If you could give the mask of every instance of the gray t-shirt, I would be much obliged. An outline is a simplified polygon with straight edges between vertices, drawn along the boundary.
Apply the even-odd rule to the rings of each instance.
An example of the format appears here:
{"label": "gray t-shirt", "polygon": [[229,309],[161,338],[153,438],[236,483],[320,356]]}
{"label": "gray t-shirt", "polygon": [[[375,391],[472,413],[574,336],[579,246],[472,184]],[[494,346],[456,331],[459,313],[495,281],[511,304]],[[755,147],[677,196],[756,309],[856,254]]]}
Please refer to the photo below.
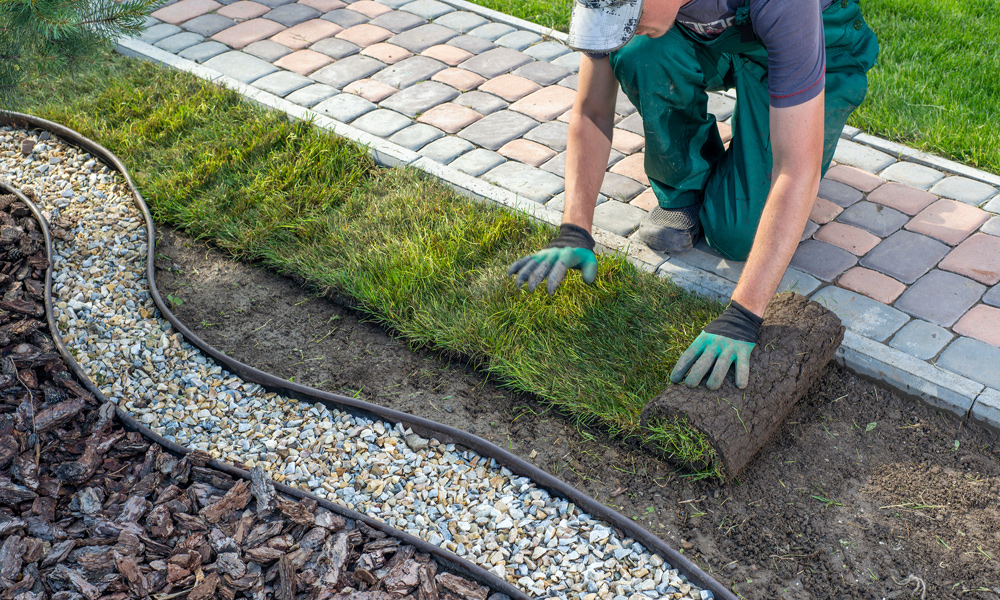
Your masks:
{"label": "gray t-shirt", "polygon": [[[750,16],[753,29],[768,52],[768,85],[771,105],[777,107],[796,106],[816,97],[825,87],[825,44],[821,11],[835,0],[749,0]],[[715,38],[735,24],[735,11],[745,4],[747,0],[692,0],[679,9],[677,23],[707,38]]]}

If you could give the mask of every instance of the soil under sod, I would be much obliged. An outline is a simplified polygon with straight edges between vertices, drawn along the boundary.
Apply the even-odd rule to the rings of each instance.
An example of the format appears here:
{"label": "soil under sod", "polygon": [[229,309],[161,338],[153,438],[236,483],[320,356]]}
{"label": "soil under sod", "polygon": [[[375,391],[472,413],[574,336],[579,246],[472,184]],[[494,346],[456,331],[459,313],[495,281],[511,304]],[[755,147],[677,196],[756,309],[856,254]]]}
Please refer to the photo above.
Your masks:
{"label": "soil under sod", "polygon": [[520,455],[639,522],[687,554],[720,581],[745,598],[920,598],[926,588],[926,598],[1000,599],[1000,435],[900,396],[833,366],[796,407],[776,436],[735,482],[692,481],[668,465],[599,433],[574,427],[571,421],[529,397],[505,390],[470,367],[409,346],[351,310],[311,294],[286,278],[229,260],[207,247],[161,226],[157,250],[157,283],[163,296],[173,298],[175,314],[209,343],[242,361],[285,378],[415,414],[470,431]]}

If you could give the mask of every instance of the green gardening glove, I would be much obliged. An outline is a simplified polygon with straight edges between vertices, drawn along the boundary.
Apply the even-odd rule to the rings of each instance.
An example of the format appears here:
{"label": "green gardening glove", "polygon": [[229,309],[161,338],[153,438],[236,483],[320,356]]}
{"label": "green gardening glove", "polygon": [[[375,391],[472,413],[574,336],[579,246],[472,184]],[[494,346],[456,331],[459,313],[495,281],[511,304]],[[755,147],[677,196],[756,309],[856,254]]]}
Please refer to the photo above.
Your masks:
{"label": "green gardening glove", "polygon": [[548,280],[546,289],[549,295],[553,295],[556,289],[570,269],[581,269],[584,282],[591,284],[595,281],[598,268],[596,257],[593,252],[595,243],[590,233],[578,226],[564,223],[560,228],[560,235],[541,250],[533,254],[523,257],[511,265],[508,271],[508,276],[516,276],[516,285],[520,287],[527,283],[528,291],[532,292],[547,276]]}
{"label": "green gardening glove", "polygon": [[750,356],[755,345],[763,319],[733,300],[723,313],[705,328],[679,359],[670,376],[672,384],[683,382],[690,388],[697,387],[705,376],[711,369],[711,374],[706,383],[707,389],[716,390],[720,388],[732,365],[735,363],[735,382],[738,388],[743,389],[748,385],[750,369]]}

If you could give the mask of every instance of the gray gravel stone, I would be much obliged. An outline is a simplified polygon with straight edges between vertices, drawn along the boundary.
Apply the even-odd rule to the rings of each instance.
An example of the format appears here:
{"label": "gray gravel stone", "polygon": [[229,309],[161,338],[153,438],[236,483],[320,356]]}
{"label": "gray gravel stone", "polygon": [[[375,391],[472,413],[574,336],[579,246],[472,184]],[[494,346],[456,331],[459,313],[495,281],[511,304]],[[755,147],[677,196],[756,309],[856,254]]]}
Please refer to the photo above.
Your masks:
{"label": "gray gravel stone", "polygon": [[895,307],[912,315],[945,327],[950,327],[977,302],[986,290],[986,287],[972,280],[956,274],[935,269],[927,274],[907,289],[895,303]]}
{"label": "gray gravel stone", "polygon": [[468,35],[461,35],[448,41],[448,45],[452,45],[459,48],[467,51],[473,54],[481,54],[496,47],[496,45],[490,41],[482,38]]}
{"label": "gray gravel stone", "polygon": [[529,131],[524,137],[525,139],[539,143],[558,152],[563,152],[566,148],[568,133],[568,124],[558,121],[551,121],[542,124]]}
{"label": "gray gravel stone", "polygon": [[545,41],[534,45],[522,51],[527,55],[541,61],[550,61],[572,51],[567,46],[559,42]]}
{"label": "gray gravel stone", "polygon": [[444,63],[425,56],[413,56],[389,66],[372,75],[372,78],[402,90],[419,82],[428,80],[436,73],[447,68]]}
{"label": "gray gravel stone", "polygon": [[451,162],[450,166],[469,175],[477,177],[499,165],[504,163],[505,159],[500,155],[494,152],[480,148],[469,151]]}
{"label": "gray gravel stone", "polygon": [[312,84],[295,91],[287,96],[286,99],[298,105],[310,108],[323,101],[337,94],[337,90],[328,85],[316,83]]}
{"label": "gray gravel stone", "polygon": [[524,30],[516,30],[516,31],[506,34],[494,40],[497,45],[520,51],[524,50],[533,44],[539,42],[542,38],[536,33]]}
{"label": "gray gravel stone", "polygon": [[998,189],[987,184],[963,177],[955,176],[950,176],[936,183],[929,191],[935,195],[956,200],[975,206],[979,206],[998,193]]}
{"label": "gray gravel stone", "polygon": [[435,23],[461,33],[466,33],[480,26],[489,22],[486,18],[474,13],[465,11],[454,11],[439,17],[434,20]]}
{"label": "gray gravel stone", "polygon": [[345,40],[334,38],[327,38],[314,43],[309,49],[316,51],[338,60],[354,55],[360,52],[360,47]]}
{"label": "gray gravel stone", "polygon": [[937,355],[954,336],[948,330],[922,320],[914,319],[896,333],[890,342],[890,346],[900,350],[922,360],[928,360]]}
{"label": "gray gravel stone", "polygon": [[371,57],[360,55],[351,55],[332,64],[322,68],[311,74],[312,79],[339,89],[354,81],[368,77],[382,70],[386,66],[381,62]]}
{"label": "gray gravel stone", "polygon": [[895,278],[907,284],[911,284],[926,273],[948,253],[949,247],[942,243],[925,236],[907,231],[899,231],[885,239],[861,260],[861,266],[873,269]]}
{"label": "gray gravel stone", "polygon": [[216,34],[237,24],[235,20],[213,13],[209,13],[189,20],[182,24],[182,28],[193,33],[206,37],[209,37]]}
{"label": "gray gravel stone", "polygon": [[432,23],[428,23],[403,32],[389,39],[389,43],[402,47],[417,55],[432,46],[445,43],[458,35],[454,30]]}
{"label": "gray gravel stone", "polygon": [[492,42],[501,37],[516,30],[516,28],[503,23],[491,22],[471,30],[467,34],[488,40]]}
{"label": "gray gravel stone", "polygon": [[995,389],[1000,387],[1000,369],[996,369],[1000,361],[1000,349],[972,338],[960,337],[947,347],[936,362],[938,366],[964,376]]}
{"label": "gray gravel stone", "polygon": [[267,62],[272,62],[276,61],[292,52],[292,50],[281,44],[268,40],[261,40],[245,46],[242,51],[259,58]]}
{"label": "gray gravel stone", "polygon": [[264,76],[277,71],[277,67],[254,56],[238,51],[230,51],[208,60],[204,64],[208,67],[234,78],[243,83],[249,84]]}
{"label": "gray gravel stone", "polygon": [[435,106],[451,100],[459,95],[455,89],[447,85],[431,81],[425,81],[402,90],[380,103],[381,107],[390,109],[413,118]]}
{"label": "gray gravel stone", "polygon": [[377,109],[355,120],[352,125],[367,132],[382,138],[386,138],[410,125],[412,122],[408,117],[392,111],[384,109]]}
{"label": "gray gravel stone", "polygon": [[511,111],[503,110],[486,116],[460,131],[458,136],[482,147],[492,150],[497,150],[506,143],[524,134],[538,124],[535,120],[522,114]]}
{"label": "gray gravel stone", "polygon": [[607,201],[596,207],[594,215],[594,225],[621,236],[626,237],[638,229],[639,225],[648,214],[645,210],[619,201]]}
{"label": "gray gravel stone", "polygon": [[178,54],[187,49],[202,43],[204,40],[204,36],[191,32],[183,32],[164,39],[156,43],[155,46],[166,51],[174,54]]}
{"label": "gray gravel stone", "polygon": [[355,119],[377,109],[376,105],[358,96],[352,94],[344,93],[329,98],[314,106],[313,110],[343,123],[349,123]]}
{"label": "gray gravel stone", "polygon": [[393,11],[378,16],[370,21],[370,24],[378,26],[397,34],[427,23],[426,19],[412,13],[403,11]]}
{"label": "gray gravel stone", "polygon": [[534,61],[516,69],[513,74],[529,79],[543,86],[547,86],[552,85],[571,74],[567,69],[542,61]]}
{"label": "gray gravel stone", "polygon": [[884,341],[911,319],[902,312],[867,297],[845,289],[834,286],[828,286],[813,294],[811,299],[825,306],[840,318],[845,326],[859,334],[876,341]]}
{"label": "gray gravel stone", "polygon": [[563,190],[565,186],[563,178],[528,165],[513,161],[509,161],[490,170],[482,178],[488,181],[535,202],[544,203]]}
{"label": "gray gravel stone", "polygon": [[888,207],[870,202],[864,201],[853,205],[845,210],[837,217],[837,221],[864,229],[880,237],[885,238],[898,230],[909,221],[909,216]]}
{"label": "gray gravel stone", "polygon": [[181,28],[174,25],[164,23],[160,23],[149,28],[143,31],[139,38],[139,40],[149,44],[155,44],[164,39],[182,32]]}
{"label": "gray gravel stone", "polygon": [[228,46],[219,42],[213,41],[207,41],[188,48],[178,53],[181,58],[194,61],[198,63],[202,63],[229,50]]}
{"label": "gray gravel stone", "polygon": [[433,20],[446,14],[455,11],[454,7],[436,0],[416,0],[400,7],[400,10],[410,12],[428,20]]}
{"label": "gray gravel stone", "polygon": [[284,5],[274,9],[263,15],[263,18],[280,23],[286,27],[291,27],[312,19],[320,17],[321,13],[314,8],[296,2]]}
{"label": "gray gravel stone", "polygon": [[307,86],[313,83],[311,79],[290,71],[286,71],[282,70],[266,76],[254,82],[253,86],[276,95],[280,97],[284,97],[299,89]]}
{"label": "gray gravel stone", "polygon": [[476,147],[465,140],[452,136],[448,136],[434,141],[422,148],[421,153],[423,156],[444,164],[449,164],[460,156],[474,149]]}
{"label": "gray gravel stone", "polygon": [[433,141],[444,137],[444,132],[432,126],[421,123],[416,123],[392,135],[388,140],[391,142],[413,151],[417,151]]}
{"label": "gray gravel stone", "polygon": [[509,103],[494,95],[483,92],[475,91],[471,91],[460,95],[453,103],[470,108],[484,115],[488,115],[508,107]]}
{"label": "gray gravel stone", "polygon": [[348,9],[337,9],[324,14],[321,18],[334,23],[346,29],[361,24],[369,22],[369,18],[359,12]]}

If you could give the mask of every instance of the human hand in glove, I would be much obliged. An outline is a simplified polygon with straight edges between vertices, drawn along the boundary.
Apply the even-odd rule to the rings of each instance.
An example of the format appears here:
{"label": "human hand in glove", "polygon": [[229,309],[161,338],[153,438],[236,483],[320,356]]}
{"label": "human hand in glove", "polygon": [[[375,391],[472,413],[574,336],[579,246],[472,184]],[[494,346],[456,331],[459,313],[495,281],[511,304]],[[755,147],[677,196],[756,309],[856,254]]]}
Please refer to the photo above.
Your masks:
{"label": "human hand in glove", "polygon": [[509,276],[516,276],[516,284],[519,288],[527,282],[528,291],[532,291],[544,280],[548,277],[547,294],[552,295],[567,273],[569,269],[580,269],[585,282],[591,284],[595,281],[597,273],[597,261],[593,251],[595,243],[589,232],[579,226],[571,224],[561,224],[560,235],[541,250],[533,254],[523,257],[511,265],[507,272]]}
{"label": "human hand in glove", "polygon": [[748,385],[751,353],[756,343],[763,319],[733,300],[723,313],[706,327],[679,359],[670,376],[672,384],[683,382],[689,387],[696,388],[711,369],[711,373],[706,384],[708,389],[715,390],[720,388],[731,366],[735,362],[735,381],[738,388],[744,388]]}

